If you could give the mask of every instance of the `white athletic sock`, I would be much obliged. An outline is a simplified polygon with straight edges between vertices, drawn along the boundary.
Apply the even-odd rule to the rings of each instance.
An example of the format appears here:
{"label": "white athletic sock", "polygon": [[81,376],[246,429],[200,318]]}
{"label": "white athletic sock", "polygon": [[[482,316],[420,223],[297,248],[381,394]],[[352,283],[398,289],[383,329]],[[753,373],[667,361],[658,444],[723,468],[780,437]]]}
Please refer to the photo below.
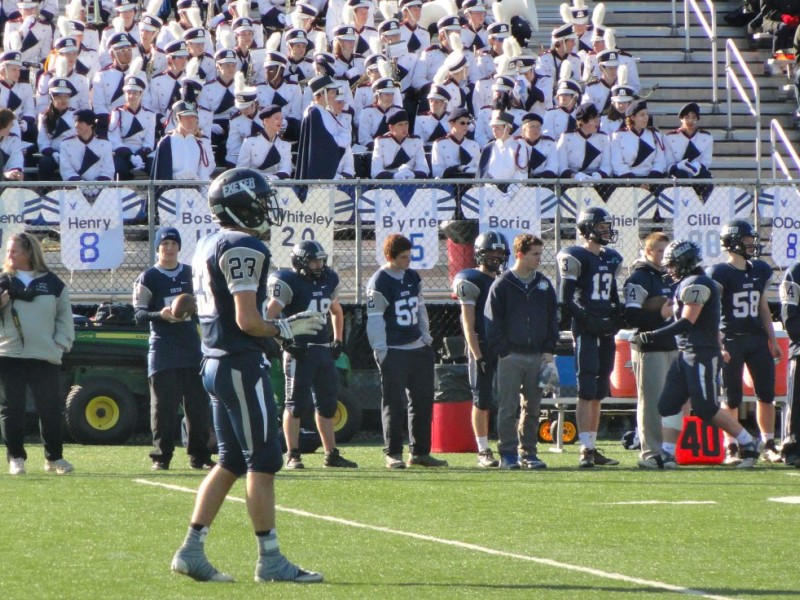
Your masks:
{"label": "white athletic sock", "polygon": [[726,433],[724,435],[724,444],[726,448],[730,446],[731,444],[736,443],[736,438],[733,437]]}
{"label": "white athletic sock", "polygon": [[749,443],[755,442],[753,438],[746,429],[743,428],[740,433],[736,436],[736,440],[739,444],[744,445],[751,444]]}
{"label": "white athletic sock", "polygon": [[586,448],[594,448],[595,446],[591,436],[591,433],[587,432],[583,432],[578,434],[580,445]]}
{"label": "white athletic sock", "polygon": [[769,441],[774,439],[774,433],[764,433],[762,432],[760,436],[762,441],[766,443]]}
{"label": "white athletic sock", "polygon": [[676,448],[676,444],[674,443],[669,443],[666,442],[662,443],[662,452],[667,454],[674,455],[675,453]]}
{"label": "white athletic sock", "polygon": [[595,431],[594,431],[589,432],[589,433],[591,441],[591,447],[596,447],[597,436],[597,432]]}
{"label": "white athletic sock", "polygon": [[488,438],[487,436],[476,436],[476,440],[478,447],[478,452],[483,452],[489,449]]}

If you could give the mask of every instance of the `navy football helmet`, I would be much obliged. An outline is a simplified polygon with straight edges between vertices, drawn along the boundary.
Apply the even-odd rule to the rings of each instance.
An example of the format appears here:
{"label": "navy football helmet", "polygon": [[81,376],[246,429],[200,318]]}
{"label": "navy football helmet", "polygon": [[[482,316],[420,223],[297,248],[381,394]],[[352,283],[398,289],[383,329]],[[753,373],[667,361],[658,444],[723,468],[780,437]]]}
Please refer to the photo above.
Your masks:
{"label": "navy football helmet", "polygon": [[[585,208],[580,214],[576,224],[579,232],[584,239],[597,243],[604,246],[617,241],[618,237],[618,230],[613,229],[613,220],[609,212],[604,208],[597,206]],[[600,231],[596,227],[602,224],[608,225],[608,229]]]}
{"label": "navy football helmet", "polygon": [[221,225],[235,226],[255,231],[259,234],[265,233],[271,225],[280,225],[282,218],[278,205],[276,192],[263,175],[254,169],[244,168],[234,168],[226,171],[216,178],[211,185],[208,192],[208,203],[213,216]]}
{"label": "navy football helmet", "polygon": [[[291,258],[293,269],[300,274],[310,279],[317,279],[322,277],[327,267],[327,261],[328,255],[321,244],[314,240],[304,240],[295,244],[292,250]],[[309,263],[314,260],[322,260],[322,266],[313,270],[309,267]]]}
{"label": "navy football helmet", "polygon": [[[735,254],[739,255],[747,259],[755,258],[759,256],[761,251],[761,245],[758,244],[759,235],[751,223],[743,219],[734,219],[725,223],[720,232],[720,239],[722,247],[729,252]],[[743,239],[747,237],[753,238],[752,242],[746,244]]]}
{"label": "navy football helmet", "polygon": [[679,241],[677,240],[670,243],[665,250],[664,257],[664,263],[665,267],[672,275],[678,279],[682,279],[692,274],[702,261],[701,249],[694,242],[688,241]]}
{"label": "navy football helmet", "polygon": [[[493,230],[489,230],[479,235],[474,242],[474,254],[477,265],[484,265],[491,272],[499,272],[507,264],[510,253],[509,246],[505,236],[501,233]],[[500,259],[486,254],[491,251],[501,251],[504,257]]]}

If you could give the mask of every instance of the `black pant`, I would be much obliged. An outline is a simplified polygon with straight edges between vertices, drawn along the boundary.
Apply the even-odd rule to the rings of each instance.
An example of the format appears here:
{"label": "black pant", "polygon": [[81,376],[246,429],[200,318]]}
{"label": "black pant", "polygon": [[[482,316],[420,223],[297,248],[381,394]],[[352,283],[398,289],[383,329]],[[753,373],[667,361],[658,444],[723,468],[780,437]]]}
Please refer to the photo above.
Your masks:
{"label": "black pant", "polygon": [[382,394],[382,421],[385,445],[384,453],[388,455],[401,454],[403,449],[403,418],[406,405],[408,409],[409,449],[412,455],[425,455],[430,454],[432,411],[434,388],[434,352],[430,346],[408,350],[390,349],[380,367]]}
{"label": "black pant", "polygon": [[153,449],[150,454],[152,460],[166,463],[170,462],[174,452],[178,402],[182,403],[187,422],[188,438],[187,451],[193,462],[207,461],[211,455],[208,447],[209,437],[209,398],[202,384],[202,380],[197,368],[179,368],[160,371],[149,377],[151,397],[151,428],[153,436]]}
{"label": "black pant", "polygon": [[44,444],[45,458],[51,462],[63,458],[63,433],[62,428],[63,408],[59,395],[59,366],[42,360],[32,359],[0,357],[0,430],[7,452],[7,458],[28,458],[24,447],[26,391],[30,386],[39,420],[41,437]]}

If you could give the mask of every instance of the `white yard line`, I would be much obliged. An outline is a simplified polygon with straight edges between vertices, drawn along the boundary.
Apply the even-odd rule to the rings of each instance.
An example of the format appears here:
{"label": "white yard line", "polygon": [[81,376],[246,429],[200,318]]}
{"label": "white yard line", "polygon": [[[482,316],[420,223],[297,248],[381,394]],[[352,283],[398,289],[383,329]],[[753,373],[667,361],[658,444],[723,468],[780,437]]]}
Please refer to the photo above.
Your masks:
{"label": "white yard line", "polygon": [[[373,525],[326,515],[322,515],[292,508],[277,506],[278,511],[346,526],[415,539],[478,552],[489,555],[526,561],[558,569],[581,573],[615,581],[619,581],[651,588],[665,590],[685,595],[716,600],[733,600],[732,597],[716,595],[693,589],[657,581],[638,578],[625,575],[533,556],[502,551],[479,545]],[[195,494],[197,489],[163,483],[145,479],[134,479],[136,483],[158,487],[168,490]],[[245,499],[229,495],[226,499],[234,502],[245,503]]]}
{"label": "white yard line", "polygon": [[650,500],[642,500],[640,501],[625,501],[606,503],[599,503],[603,505],[716,505],[717,501],[672,501]]}

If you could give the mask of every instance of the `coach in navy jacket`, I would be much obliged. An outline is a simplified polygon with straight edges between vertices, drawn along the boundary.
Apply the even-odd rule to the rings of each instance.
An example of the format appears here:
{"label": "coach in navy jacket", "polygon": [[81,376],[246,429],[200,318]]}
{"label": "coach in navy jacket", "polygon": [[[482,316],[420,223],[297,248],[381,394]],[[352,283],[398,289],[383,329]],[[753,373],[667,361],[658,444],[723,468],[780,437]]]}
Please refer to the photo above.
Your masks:
{"label": "coach in navy jacket", "polygon": [[[547,466],[536,455],[537,432],[542,391],[539,387],[539,374],[544,364],[552,362],[559,336],[556,293],[551,281],[538,270],[543,250],[543,241],[537,237],[526,233],[516,236],[513,243],[514,267],[496,278],[490,289],[484,312],[487,342],[491,350],[499,356],[497,373],[499,402],[497,419],[498,449],[501,459],[501,468],[516,469],[521,467],[537,469]],[[515,431],[516,409],[521,408],[519,423]]]}

